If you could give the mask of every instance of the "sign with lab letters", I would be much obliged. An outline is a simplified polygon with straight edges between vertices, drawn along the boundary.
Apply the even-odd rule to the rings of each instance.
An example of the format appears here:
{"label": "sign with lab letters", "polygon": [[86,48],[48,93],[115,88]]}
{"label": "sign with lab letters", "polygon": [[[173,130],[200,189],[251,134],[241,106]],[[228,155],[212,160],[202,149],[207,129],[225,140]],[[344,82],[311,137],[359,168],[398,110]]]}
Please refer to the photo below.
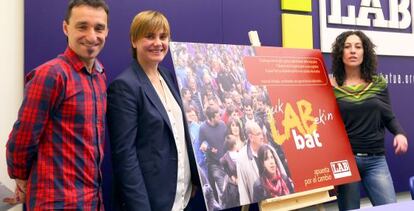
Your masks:
{"label": "sign with lab letters", "polygon": [[321,53],[317,50],[291,49],[272,47],[256,47],[236,45],[172,42],[170,46],[178,84],[180,89],[197,162],[207,209],[211,210],[228,208],[256,202],[262,200],[327,186],[348,183],[359,180],[359,175],[354,158],[329,80]]}

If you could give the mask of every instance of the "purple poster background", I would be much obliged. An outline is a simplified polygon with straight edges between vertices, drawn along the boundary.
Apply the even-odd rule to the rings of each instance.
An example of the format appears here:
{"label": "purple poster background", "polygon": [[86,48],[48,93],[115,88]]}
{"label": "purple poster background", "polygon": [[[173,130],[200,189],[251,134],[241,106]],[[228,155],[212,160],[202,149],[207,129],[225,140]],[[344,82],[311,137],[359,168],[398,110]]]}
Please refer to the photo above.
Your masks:
{"label": "purple poster background", "polygon": [[[282,41],[281,34],[281,9],[279,0],[207,0],[203,1],[185,0],[175,0],[171,1],[159,0],[107,0],[110,10],[110,30],[106,45],[99,57],[106,68],[109,82],[129,64],[131,58],[128,34],[131,20],[139,11],[150,9],[158,10],[164,13],[170,21],[173,41],[194,42],[249,45],[248,31],[257,30],[263,46],[281,46]],[[25,33],[24,37],[25,47],[25,72],[29,71],[38,65],[64,51],[66,44],[66,40],[62,31],[62,23],[66,8],[67,1],[45,0],[38,0],[34,1],[25,1]],[[414,136],[414,125],[412,120],[413,116],[411,110],[414,106],[414,100],[412,96],[414,85],[414,81],[409,84],[400,84],[390,83],[389,88],[394,111],[400,122],[407,132],[410,141]],[[408,154],[401,156],[395,156],[392,144],[392,136],[388,134],[386,138],[387,158],[397,192],[408,190],[408,178],[414,175],[414,168],[411,167],[414,162],[414,144],[410,142]],[[379,56],[378,71],[387,74],[413,75],[414,57]],[[313,16],[313,32],[314,48],[320,48],[319,35],[319,6],[318,1],[312,0],[312,12],[307,14]],[[105,180],[104,185],[104,195],[106,203],[110,199],[111,175],[111,168],[109,160],[109,150],[107,145],[104,167]],[[167,56],[163,64],[172,70],[171,57]],[[343,5],[349,4],[358,5],[360,1],[342,0]],[[329,55],[324,55],[326,65],[329,69],[331,62]],[[381,0],[381,4],[388,5],[388,1]],[[384,6],[384,14],[389,10]],[[412,44],[407,44],[408,48]]]}

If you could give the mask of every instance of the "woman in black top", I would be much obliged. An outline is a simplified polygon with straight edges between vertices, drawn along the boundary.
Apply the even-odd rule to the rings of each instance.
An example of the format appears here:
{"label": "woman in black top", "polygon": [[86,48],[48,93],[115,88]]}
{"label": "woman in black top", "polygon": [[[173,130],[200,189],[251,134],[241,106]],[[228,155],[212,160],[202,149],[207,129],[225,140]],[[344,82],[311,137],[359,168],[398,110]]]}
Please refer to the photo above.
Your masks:
{"label": "woman in black top", "polygon": [[[404,131],[397,120],[391,109],[386,80],[376,73],[377,58],[374,49],[375,45],[370,40],[362,31],[347,31],[338,36],[332,47],[332,55],[333,59],[332,70],[334,78],[331,81],[344,124],[346,129],[357,164],[361,178],[361,182],[364,187],[371,202],[374,206],[396,202],[396,197],[391,176],[386,162],[384,140],[385,128],[395,135],[394,144],[396,154],[401,154],[407,151],[408,144],[406,136]],[[359,182],[342,185],[338,187],[338,206],[340,210],[358,209],[360,206],[360,201]]]}

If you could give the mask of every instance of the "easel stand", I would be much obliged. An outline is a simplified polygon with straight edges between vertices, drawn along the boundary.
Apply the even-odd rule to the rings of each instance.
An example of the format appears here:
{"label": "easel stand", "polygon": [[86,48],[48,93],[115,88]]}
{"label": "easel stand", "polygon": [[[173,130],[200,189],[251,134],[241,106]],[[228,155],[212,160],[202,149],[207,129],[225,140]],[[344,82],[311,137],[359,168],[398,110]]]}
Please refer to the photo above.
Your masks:
{"label": "easel stand", "polygon": [[[331,190],[335,187],[331,186],[326,186],[328,187],[324,187],[307,191],[292,194],[276,198],[269,199],[259,202],[259,207],[260,211],[284,211],[298,209],[311,206],[315,206],[318,211],[323,211],[325,210],[322,204],[326,202],[335,200],[337,196],[329,196],[329,190]],[[243,205],[241,211],[249,211],[249,205]]]}
{"label": "easel stand", "polygon": [[333,190],[333,186],[325,187],[307,191],[292,194],[285,196],[264,200],[259,203],[259,208],[261,211],[292,210],[306,207],[316,205],[318,210],[324,210],[323,206],[319,204],[326,202],[331,201],[336,199],[336,196],[329,196],[329,190]]}

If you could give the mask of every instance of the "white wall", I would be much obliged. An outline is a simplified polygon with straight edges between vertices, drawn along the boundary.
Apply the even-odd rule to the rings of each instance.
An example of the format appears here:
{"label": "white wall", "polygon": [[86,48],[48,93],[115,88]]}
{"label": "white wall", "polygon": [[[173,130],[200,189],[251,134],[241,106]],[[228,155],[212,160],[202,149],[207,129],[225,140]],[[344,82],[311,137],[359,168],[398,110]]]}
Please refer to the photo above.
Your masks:
{"label": "white wall", "polygon": [[[5,155],[5,147],[8,135],[17,116],[18,109],[22,100],[23,88],[23,80],[24,68],[23,64],[24,60],[23,55],[24,47],[24,0],[0,0],[0,27],[1,31],[0,36],[0,181],[14,191],[14,181],[8,178]],[[13,210],[22,210],[21,206],[16,206]]]}

